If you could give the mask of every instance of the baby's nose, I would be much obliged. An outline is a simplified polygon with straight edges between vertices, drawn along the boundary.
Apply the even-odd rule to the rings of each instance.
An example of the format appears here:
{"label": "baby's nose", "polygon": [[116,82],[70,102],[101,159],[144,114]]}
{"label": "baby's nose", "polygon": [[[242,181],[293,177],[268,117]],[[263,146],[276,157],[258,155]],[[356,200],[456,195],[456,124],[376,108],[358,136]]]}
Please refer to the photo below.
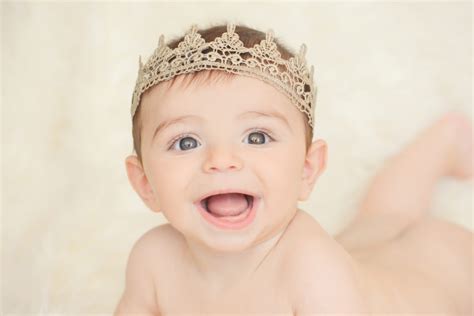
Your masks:
{"label": "baby's nose", "polygon": [[214,172],[237,171],[242,168],[243,163],[241,159],[238,154],[238,149],[235,149],[230,146],[214,146],[208,148],[207,155],[203,165],[204,172]]}

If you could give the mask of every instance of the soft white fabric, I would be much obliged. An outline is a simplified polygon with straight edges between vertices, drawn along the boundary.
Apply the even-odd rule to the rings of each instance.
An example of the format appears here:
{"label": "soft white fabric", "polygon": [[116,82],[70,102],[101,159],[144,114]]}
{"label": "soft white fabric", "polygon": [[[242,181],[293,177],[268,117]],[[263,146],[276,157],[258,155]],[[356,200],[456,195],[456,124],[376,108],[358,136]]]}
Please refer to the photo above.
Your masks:
{"label": "soft white fabric", "polygon": [[[133,150],[129,107],[138,64],[138,55],[149,56],[157,44],[159,35],[176,36],[187,30],[192,22],[205,27],[211,22],[240,22],[265,30],[272,28],[277,36],[295,49],[304,41],[308,45],[307,58],[315,67],[315,79],[319,89],[316,113],[316,137],[325,139],[329,145],[329,167],[318,181],[310,201],[300,206],[315,216],[332,235],[340,230],[354,214],[356,204],[371,177],[388,156],[396,152],[419,131],[448,110],[457,109],[471,116],[471,4],[441,2],[355,3],[197,3],[129,3],[107,2],[85,3],[56,2],[46,3],[2,3],[2,47],[3,185],[2,189],[3,309],[4,314],[111,314],[123,290],[125,264],[132,245],[145,231],[164,222],[163,216],[149,211],[131,188],[126,177],[124,159]],[[472,187],[467,183],[444,179],[436,190],[432,212],[472,229]]]}

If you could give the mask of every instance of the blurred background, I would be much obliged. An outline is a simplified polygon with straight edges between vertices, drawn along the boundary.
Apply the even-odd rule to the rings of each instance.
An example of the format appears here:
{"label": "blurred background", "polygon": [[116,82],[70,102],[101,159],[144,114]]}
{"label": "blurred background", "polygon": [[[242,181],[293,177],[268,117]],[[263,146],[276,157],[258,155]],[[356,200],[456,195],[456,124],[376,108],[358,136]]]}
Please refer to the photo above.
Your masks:
{"label": "blurred background", "polygon": [[[146,231],[165,222],[164,217],[148,210],[128,183],[124,160],[132,151],[130,104],[138,67],[138,56],[148,58],[157,45],[160,34],[165,34],[165,39],[181,35],[194,23],[203,28],[221,22],[241,23],[266,31],[271,28],[282,42],[297,50],[303,42],[307,44],[307,61],[315,67],[315,79],[318,86],[315,137],[326,139],[329,149],[327,170],[318,180],[310,200],[300,207],[311,213],[329,233],[335,234],[347,224],[354,214],[356,205],[371,178],[389,156],[397,152],[421,130],[449,110],[458,110],[472,118],[472,4],[468,2],[258,2],[94,2],[2,2],[1,6],[2,168],[2,286],[3,314],[91,314],[111,314],[123,290],[126,262],[132,245]],[[472,229],[472,183],[443,178],[436,190],[431,211],[439,216]]]}

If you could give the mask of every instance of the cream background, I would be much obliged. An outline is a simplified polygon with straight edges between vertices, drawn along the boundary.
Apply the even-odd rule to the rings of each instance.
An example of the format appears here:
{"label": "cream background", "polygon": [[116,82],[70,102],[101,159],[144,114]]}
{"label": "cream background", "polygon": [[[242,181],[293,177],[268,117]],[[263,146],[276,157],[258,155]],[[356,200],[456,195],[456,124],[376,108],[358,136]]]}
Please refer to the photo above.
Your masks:
{"label": "cream background", "polygon": [[[128,183],[123,160],[132,150],[131,124],[129,113],[131,95],[136,76],[139,53],[146,59],[155,47],[162,32],[166,38],[182,34],[193,22],[204,28],[210,22],[242,22],[262,30],[273,29],[278,37],[296,50],[303,41],[308,45],[307,61],[315,66],[315,77],[319,90],[316,112],[316,135],[329,143],[329,162],[327,171],[319,179],[310,201],[302,205],[332,234],[340,230],[354,213],[356,204],[369,180],[387,157],[396,152],[421,129],[448,110],[457,109],[472,117],[471,98],[471,32],[471,3],[425,2],[372,3],[366,2],[334,3],[291,3],[287,2],[241,3],[129,3],[107,2],[77,3],[2,2],[2,230],[2,260],[3,310],[5,314],[111,314],[122,292],[126,260],[133,243],[147,230],[164,222],[162,215],[149,212]],[[438,186],[432,209],[438,215],[472,229],[472,186],[445,178]]]}

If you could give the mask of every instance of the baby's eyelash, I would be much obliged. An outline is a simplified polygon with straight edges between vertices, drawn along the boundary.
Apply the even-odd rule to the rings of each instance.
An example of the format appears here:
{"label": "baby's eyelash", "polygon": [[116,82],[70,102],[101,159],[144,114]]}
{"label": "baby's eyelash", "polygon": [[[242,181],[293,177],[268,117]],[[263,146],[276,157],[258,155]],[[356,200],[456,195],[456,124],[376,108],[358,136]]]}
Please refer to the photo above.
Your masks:
{"label": "baby's eyelash", "polygon": [[261,127],[256,127],[247,132],[249,134],[255,132],[260,132],[266,134],[270,139],[270,141],[274,141],[275,139],[272,133],[272,132],[265,128]]}
{"label": "baby's eyelash", "polygon": [[192,135],[188,133],[183,133],[185,134],[180,134],[171,140],[168,144],[168,150],[172,149],[172,148],[175,144],[177,142],[183,138],[185,138],[189,136],[193,136]]}

